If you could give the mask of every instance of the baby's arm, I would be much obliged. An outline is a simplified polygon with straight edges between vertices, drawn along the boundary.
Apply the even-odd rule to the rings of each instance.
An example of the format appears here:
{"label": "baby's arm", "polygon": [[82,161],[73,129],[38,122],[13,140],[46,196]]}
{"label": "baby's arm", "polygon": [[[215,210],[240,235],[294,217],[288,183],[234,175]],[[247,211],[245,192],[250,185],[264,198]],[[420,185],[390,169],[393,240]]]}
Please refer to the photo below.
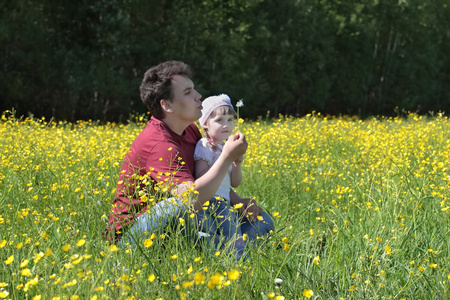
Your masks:
{"label": "baby's arm", "polygon": [[231,186],[235,188],[239,186],[241,184],[242,180],[241,164],[243,161],[243,156],[240,157],[240,158],[233,162],[232,167],[231,175],[230,178],[231,182]]}

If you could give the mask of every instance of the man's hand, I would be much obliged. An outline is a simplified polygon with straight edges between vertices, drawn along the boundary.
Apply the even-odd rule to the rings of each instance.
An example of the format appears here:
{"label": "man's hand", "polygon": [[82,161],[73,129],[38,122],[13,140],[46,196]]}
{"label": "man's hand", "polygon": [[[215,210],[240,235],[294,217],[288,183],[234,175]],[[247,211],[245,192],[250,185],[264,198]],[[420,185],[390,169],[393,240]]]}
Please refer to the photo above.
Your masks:
{"label": "man's hand", "polygon": [[261,214],[262,210],[258,205],[257,205],[255,200],[250,198],[242,198],[241,202],[243,205],[239,210],[242,215],[246,217],[249,222],[253,222],[257,220],[257,217]]}
{"label": "man's hand", "polygon": [[222,153],[226,155],[231,158],[233,162],[237,160],[242,156],[244,155],[247,149],[248,145],[246,141],[245,136],[241,133],[237,133],[232,136],[231,135],[225,144]]}

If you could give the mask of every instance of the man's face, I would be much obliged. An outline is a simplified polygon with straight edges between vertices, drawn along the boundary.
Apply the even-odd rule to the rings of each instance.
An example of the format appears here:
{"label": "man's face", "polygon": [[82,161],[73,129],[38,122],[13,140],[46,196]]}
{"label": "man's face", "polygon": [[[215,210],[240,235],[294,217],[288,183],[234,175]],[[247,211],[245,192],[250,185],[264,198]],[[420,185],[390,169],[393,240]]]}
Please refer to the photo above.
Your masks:
{"label": "man's face", "polygon": [[190,78],[183,76],[179,75],[175,75],[172,79],[172,92],[173,98],[171,101],[171,106],[174,115],[181,121],[185,121],[188,123],[194,122],[200,118],[202,114],[201,112],[202,108],[200,98],[201,100],[201,95],[194,89],[194,85]]}

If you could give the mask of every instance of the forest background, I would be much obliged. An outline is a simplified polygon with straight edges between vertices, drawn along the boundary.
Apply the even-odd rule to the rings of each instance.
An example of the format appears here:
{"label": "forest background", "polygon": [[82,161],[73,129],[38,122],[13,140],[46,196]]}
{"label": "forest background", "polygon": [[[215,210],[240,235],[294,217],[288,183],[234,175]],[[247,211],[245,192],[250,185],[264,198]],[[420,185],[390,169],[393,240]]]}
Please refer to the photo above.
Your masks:
{"label": "forest background", "polygon": [[450,6],[447,1],[435,0],[326,0],[286,0],[280,1],[258,0],[145,0],[13,1],[1,0],[0,8],[0,111],[14,108],[19,115],[35,115],[70,121],[91,119],[103,121],[125,122],[132,112],[146,112],[140,100],[138,89],[144,72],[153,65],[169,59],[182,60],[194,68],[196,88],[205,96],[225,92],[235,100],[244,99],[245,107],[241,117],[274,116],[281,114],[301,116],[314,110],[333,115],[393,115],[405,110],[423,114],[432,111],[450,111]]}

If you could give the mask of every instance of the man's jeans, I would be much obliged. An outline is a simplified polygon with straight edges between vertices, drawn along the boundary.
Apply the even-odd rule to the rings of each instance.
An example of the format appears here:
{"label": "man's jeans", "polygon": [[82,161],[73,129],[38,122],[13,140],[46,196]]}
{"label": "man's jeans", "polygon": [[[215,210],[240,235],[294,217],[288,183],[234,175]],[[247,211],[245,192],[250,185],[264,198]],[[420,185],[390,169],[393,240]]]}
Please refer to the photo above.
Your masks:
{"label": "man's jeans", "polygon": [[[170,198],[157,203],[136,219],[133,224],[120,240],[119,244],[142,242],[144,238],[148,238],[152,233],[161,234],[169,224],[177,224],[180,218],[184,218],[189,236],[193,232],[194,240],[206,240],[206,244],[215,248],[220,247],[219,243],[222,243],[220,236],[221,233],[226,240],[235,237],[241,237],[246,234],[246,243],[256,240],[258,236],[268,236],[274,228],[273,220],[264,210],[261,214],[262,220],[257,220],[251,223],[244,217],[231,211],[228,203],[223,201],[220,205],[215,206],[214,213],[202,210],[196,213],[196,218],[192,219],[187,212],[185,204],[180,199],[174,198]],[[212,198],[209,205],[218,202],[215,198]],[[197,219],[199,223],[195,224],[194,219]],[[218,215],[224,218],[217,218]]]}
{"label": "man's jeans", "polygon": [[153,206],[148,208],[147,211],[136,219],[128,231],[124,233],[124,235],[119,243],[124,243],[134,244],[137,242],[142,242],[143,238],[148,238],[152,233],[159,234],[163,233],[166,227],[170,224],[175,224],[184,213],[186,209],[186,205],[180,201],[182,200],[175,198],[170,198],[158,202]]}

